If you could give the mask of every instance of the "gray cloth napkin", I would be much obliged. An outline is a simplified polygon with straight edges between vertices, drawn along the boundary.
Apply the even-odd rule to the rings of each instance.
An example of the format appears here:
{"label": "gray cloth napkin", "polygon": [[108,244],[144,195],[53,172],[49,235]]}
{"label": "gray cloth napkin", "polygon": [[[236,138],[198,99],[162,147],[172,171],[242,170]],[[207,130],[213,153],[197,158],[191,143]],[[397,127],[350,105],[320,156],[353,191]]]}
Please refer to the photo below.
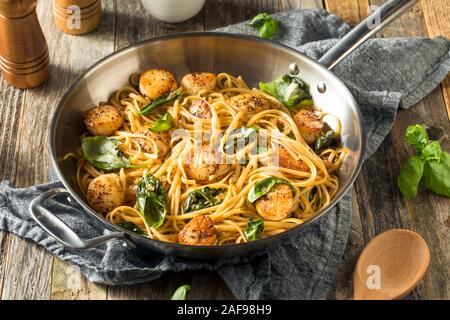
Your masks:
{"label": "gray cloth napkin", "polygon": [[[191,261],[171,256],[163,257],[151,253],[144,259],[133,254],[118,241],[113,241],[104,246],[86,251],[80,251],[65,248],[37,226],[28,214],[28,205],[33,198],[42,192],[62,185],[57,181],[35,187],[20,189],[11,187],[9,182],[0,182],[0,228],[38,243],[61,259],[78,265],[90,281],[111,285],[132,284],[154,280],[167,271],[197,270],[201,268],[218,271],[238,299],[324,299],[333,283],[334,276],[341,262],[351,224],[351,194],[347,194],[337,206],[300,236],[256,257],[250,262],[236,264],[239,260],[206,262]],[[416,103],[428,94],[443,80],[450,70],[450,41],[446,39],[409,38],[405,39],[372,39],[336,67],[334,71],[350,88],[361,108],[367,129],[368,157],[376,150],[391,128],[399,105],[406,108]],[[297,49],[316,60],[322,55],[339,39],[351,29],[341,19],[322,10],[294,10],[273,15],[282,22],[282,34],[275,40]],[[49,208],[81,236],[87,238],[104,233],[104,226],[96,220],[82,213],[81,209],[68,203],[63,197],[49,202]],[[226,32],[255,34],[244,22],[219,30]]]}

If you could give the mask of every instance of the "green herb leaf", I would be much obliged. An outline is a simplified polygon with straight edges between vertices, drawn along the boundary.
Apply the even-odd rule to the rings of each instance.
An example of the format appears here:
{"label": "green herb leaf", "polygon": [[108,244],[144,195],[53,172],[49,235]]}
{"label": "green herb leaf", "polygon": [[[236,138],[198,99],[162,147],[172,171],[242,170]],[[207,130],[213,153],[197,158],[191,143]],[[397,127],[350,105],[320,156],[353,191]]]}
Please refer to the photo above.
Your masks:
{"label": "green herb leaf", "polygon": [[275,97],[287,107],[292,108],[296,106],[303,106],[312,105],[313,103],[312,97],[309,91],[309,85],[299,78],[293,76],[287,75],[283,75],[272,81],[267,83],[261,82],[259,84],[259,88],[263,91]]}
{"label": "green herb leaf", "polygon": [[164,221],[167,212],[166,195],[165,191],[160,182],[157,178],[150,174],[146,174],[141,178],[136,191],[137,201],[142,218],[147,226],[157,228],[161,226]]}
{"label": "green herb leaf", "polygon": [[408,127],[405,134],[405,137],[410,146],[420,152],[427,146],[428,142],[428,135],[425,127],[421,125],[417,124]]}
{"label": "green herb leaf", "polygon": [[102,136],[94,136],[92,137],[86,137],[82,138],[81,143],[81,147],[85,158],[96,168],[110,171],[128,167],[129,164],[128,159],[124,158],[122,154],[117,147],[120,143],[119,139]]}
{"label": "green herb leaf", "polygon": [[227,190],[224,189],[216,188],[205,187],[203,188],[190,191],[186,200],[184,208],[184,212],[186,213],[199,210],[210,207],[220,204],[223,200],[218,197]]}
{"label": "green herb leaf", "polygon": [[190,285],[182,285],[175,291],[171,298],[171,300],[186,300],[187,293],[189,292],[191,288]]}
{"label": "green herb leaf", "polygon": [[158,97],[151,102],[141,108],[140,113],[142,115],[147,115],[151,113],[154,109],[165,104],[177,99],[181,94],[179,91],[172,91],[172,92],[168,94],[164,94]]}
{"label": "green herb leaf", "polygon": [[330,130],[325,133],[321,134],[317,139],[315,143],[315,151],[318,152],[322,149],[329,147],[332,141],[334,136],[334,131],[332,130]]}
{"label": "green herb leaf", "polygon": [[442,152],[443,152],[440,144],[438,141],[434,141],[426,145],[422,150],[421,155],[423,160],[425,161],[434,160],[438,160],[438,162],[441,158]]}
{"label": "green herb leaf", "polygon": [[403,167],[397,179],[397,185],[403,195],[408,198],[415,197],[417,194],[420,181],[421,181],[424,169],[424,161],[418,156],[411,156],[408,160]]}
{"label": "green herb leaf", "polygon": [[174,125],[171,113],[168,112],[158,119],[150,129],[151,131],[159,133],[162,132],[170,130]]}
{"label": "green herb leaf", "polygon": [[261,234],[264,228],[264,220],[260,219],[254,220],[252,217],[248,222],[247,226],[244,230],[244,234],[247,240],[250,241],[254,241],[260,239]]}
{"label": "green herb leaf", "polygon": [[422,181],[427,189],[428,189],[439,195],[445,196],[450,198],[450,155],[447,151],[442,152],[440,160],[430,160],[425,163]]}
{"label": "green herb leaf", "polygon": [[123,228],[125,229],[141,235],[146,236],[147,236],[145,232],[135,224],[132,222],[128,221],[124,221],[118,224],[118,225]]}
{"label": "green herb leaf", "polygon": [[251,188],[247,197],[248,201],[251,203],[253,203],[263,196],[267,194],[275,185],[282,184],[286,184],[290,186],[291,186],[289,182],[287,180],[279,178],[271,177],[262,180],[258,182]]}
{"label": "green herb leaf", "polygon": [[259,30],[259,35],[261,38],[268,39],[273,37],[278,34],[279,30],[279,22],[266,13],[260,13],[252,19],[249,23],[249,25]]}

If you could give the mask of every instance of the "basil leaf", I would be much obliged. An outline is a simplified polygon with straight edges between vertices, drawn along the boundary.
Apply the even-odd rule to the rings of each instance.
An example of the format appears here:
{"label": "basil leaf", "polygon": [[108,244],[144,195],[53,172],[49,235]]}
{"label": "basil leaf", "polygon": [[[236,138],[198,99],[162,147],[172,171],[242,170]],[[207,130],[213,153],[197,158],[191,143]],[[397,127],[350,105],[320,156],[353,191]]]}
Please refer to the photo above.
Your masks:
{"label": "basil leaf", "polygon": [[408,127],[405,134],[405,137],[410,146],[420,152],[423,149],[427,146],[428,142],[428,135],[425,127],[421,125],[417,124]]}
{"label": "basil leaf", "polygon": [[433,141],[427,145],[423,148],[421,154],[422,158],[424,161],[435,160],[439,160],[441,159],[442,151],[443,153],[440,143],[437,141]]}
{"label": "basil leaf", "polygon": [[425,163],[422,181],[427,189],[428,189],[439,195],[445,196],[450,198],[450,154],[444,150],[439,161],[435,160],[430,160]]}
{"label": "basil leaf", "polygon": [[165,191],[160,182],[157,178],[150,174],[146,174],[141,178],[136,191],[137,201],[141,216],[147,226],[156,228],[161,226],[164,221],[167,212],[166,195]]}
{"label": "basil leaf", "polygon": [[290,186],[291,186],[289,182],[287,180],[279,178],[270,177],[262,180],[258,182],[251,188],[247,197],[248,201],[251,203],[253,203],[263,196],[267,194],[275,185],[280,184],[286,184]]}
{"label": "basil leaf", "polygon": [[261,234],[264,228],[264,220],[260,219],[255,220],[254,221],[252,217],[248,222],[247,226],[244,230],[244,234],[247,240],[250,241],[254,241],[260,239]]}
{"label": "basil leaf", "polygon": [[291,108],[300,105],[312,105],[313,103],[312,97],[309,91],[309,85],[299,78],[293,76],[287,75],[283,75],[272,81],[267,83],[261,82],[259,84],[259,88],[263,91],[275,97],[286,107]]}
{"label": "basil leaf", "polygon": [[141,235],[146,236],[147,236],[145,232],[135,224],[133,222],[127,221],[125,221],[118,224],[119,226],[125,229]]}
{"label": "basil leaf", "polygon": [[179,91],[174,91],[168,94],[164,94],[158,97],[151,102],[141,108],[140,113],[141,115],[145,115],[149,114],[156,108],[172,101],[177,99],[181,94]]}
{"label": "basil leaf", "polygon": [[98,169],[108,170],[114,170],[128,167],[128,159],[124,158],[121,153],[117,147],[120,143],[119,139],[102,136],[95,136],[91,137],[86,137],[82,138],[81,142],[81,146],[84,156],[94,167]]}
{"label": "basil leaf", "polygon": [[217,198],[221,193],[225,192],[225,189],[205,187],[203,188],[190,191],[186,200],[184,208],[184,212],[186,213],[199,210],[210,207],[220,204],[224,200]]}
{"label": "basil leaf", "polygon": [[424,168],[424,161],[418,156],[411,156],[408,160],[403,167],[397,179],[397,185],[403,195],[408,198],[414,197],[417,195],[419,184],[423,174]]}
{"label": "basil leaf", "polygon": [[322,149],[329,147],[332,141],[334,136],[334,131],[332,130],[330,130],[325,133],[320,135],[317,139],[315,143],[315,151],[318,152]]}
{"label": "basil leaf", "polygon": [[259,37],[266,39],[268,39],[278,34],[279,30],[279,22],[266,13],[261,13],[257,15],[248,23],[251,27],[257,28],[259,31]]}
{"label": "basil leaf", "polygon": [[158,119],[150,129],[151,131],[159,133],[162,132],[170,130],[174,126],[173,121],[171,114],[171,113],[168,112]]}
{"label": "basil leaf", "polygon": [[186,298],[188,291],[190,291],[191,288],[190,285],[182,285],[175,291],[171,298],[171,300],[186,300]]}

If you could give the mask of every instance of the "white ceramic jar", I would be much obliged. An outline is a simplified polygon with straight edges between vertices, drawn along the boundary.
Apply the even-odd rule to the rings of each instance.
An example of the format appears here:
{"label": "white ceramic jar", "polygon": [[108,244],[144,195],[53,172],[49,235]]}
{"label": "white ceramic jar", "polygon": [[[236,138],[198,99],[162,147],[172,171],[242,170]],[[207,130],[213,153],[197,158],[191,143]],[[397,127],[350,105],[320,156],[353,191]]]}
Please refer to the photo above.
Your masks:
{"label": "white ceramic jar", "polygon": [[189,19],[196,15],[202,8],[205,4],[205,0],[141,0],[142,4],[148,11],[152,16],[159,20],[171,23],[175,23],[184,21]]}

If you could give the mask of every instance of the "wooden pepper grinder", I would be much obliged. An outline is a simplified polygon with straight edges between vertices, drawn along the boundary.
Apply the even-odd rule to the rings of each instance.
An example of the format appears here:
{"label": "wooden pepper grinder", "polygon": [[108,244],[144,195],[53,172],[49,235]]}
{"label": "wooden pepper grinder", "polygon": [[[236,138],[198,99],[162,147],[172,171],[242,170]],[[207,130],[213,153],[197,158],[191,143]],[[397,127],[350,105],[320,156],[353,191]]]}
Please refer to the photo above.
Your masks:
{"label": "wooden pepper grinder", "polygon": [[53,11],[56,25],[64,32],[69,34],[78,35],[84,34],[92,31],[97,28],[101,20],[101,0],[53,0]]}
{"label": "wooden pepper grinder", "polygon": [[49,58],[48,47],[37,17],[36,10],[37,0],[0,0],[0,65],[5,80],[14,87],[21,88],[30,88],[38,86],[48,78],[49,70],[48,71]]}

